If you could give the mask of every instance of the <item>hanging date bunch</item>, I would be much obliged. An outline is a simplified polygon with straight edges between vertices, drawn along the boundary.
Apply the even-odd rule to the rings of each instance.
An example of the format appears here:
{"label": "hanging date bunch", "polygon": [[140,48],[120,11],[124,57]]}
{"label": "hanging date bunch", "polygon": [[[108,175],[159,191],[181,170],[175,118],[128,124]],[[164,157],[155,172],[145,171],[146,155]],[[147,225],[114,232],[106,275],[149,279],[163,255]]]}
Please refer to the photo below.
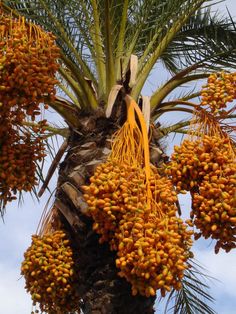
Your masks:
{"label": "hanging date bunch", "polygon": [[221,247],[227,252],[236,247],[236,197],[236,182],[235,145],[228,134],[214,117],[210,109],[207,111],[201,107],[195,111],[188,137],[184,140],[180,146],[175,146],[174,151],[171,158],[171,162],[167,165],[166,172],[170,177],[178,192],[186,191],[190,191],[192,198],[192,207],[191,218],[194,224],[199,230],[195,235],[195,240],[202,236],[205,238],[211,238],[216,240],[215,251],[217,253]]}
{"label": "hanging date bunch", "polygon": [[1,111],[12,109],[18,117],[19,123],[24,117],[25,113],[33,119],[40,113],[39,103],[43,101],[45,96],[52,100],[55,93],[54,85],[58,82],[55,79],[55,74],[58,69],[58,65],[56,61],[59,56],[59,48],[55,45],[54,36],[44,31],[38,26],[26,21],[24,17],[15,18],[0,11],[1,16],[0,29],[0,95]]}
{"label": "hanging date bunch", "polygon": [[45,156],[43,138],[44,140],[43,129],[39,126],[36,136],[28,130],[20,130],[10,127],[6,132],[2,133],[2,129],[7,128],[7,123],[1,128],[0,145],[0,207],[4,208],[9,201],[16,199],[17,192],[26,191],[31,191],[33,186],[37,184],[36,172],[37,162],[42,160]]}
{"label": "hanging date bunch", "polygon": [[[117,250],[117,239],[114,239],[115,232],[118,232],[119,223],[125,213],[128,200],[131,201],[130,196],[134,200],[136,200],[138,194],[145,191],[145,184],[143,184],[143,179],[140,179],[139,170],[138,168],[124,163],[120,164],[114,161],[107,160],[109,161],[98,166],[94,174],[90,179],[91,185],[83,187],[85,192],[84,197],[89,206],[90,214],[94,220],[93,228],[100,236],[99,242],[101,243],[109,241],[112,249]],[[136,185],[133,189],[132,186],[136,180],[142,180],[142,185],[140,183],[137,189]],[[130,192],[132,188],[132,195]]]}
{"label": "hanging date bunch", "polygon": [[[90,209],[89,213],[94,220],[93,228],[101,235],[100,242],[111,241],[111,247],[116,250],[117,244],[114,238],[114,234],[126,210],[125,205],[129,199],[130,193],[129,189],[131,183],[134,200],[136,194],[146,190],[145,178],[145,174],[141,174],[142,170],[143,156],[142,134],[135,121],[134,115],[135,113],[133,106],[128,106],[128,119],[120,130],[119,129],[113,138],[113,145],[111,154],[106,162],[98,166],[94,174],[90,179],[90,185],[83,187],[85,192],[84,197],[86,199]],[[146,197],[143,200],[145,203]],[[134,182],[136,182],[134,187]]]}
{"label": "hanging date bunch", "polygon": [[21,267],[21,274],[24,276],[26,284],[25,288],[30,293],[35,309],[32,313],[38,313],[37,306],[41,312],[51,314],[58,313],[65,314],[73,312],[74,313],[79,313],[79,297],[76,292],[78,288],[78,265],[73,253],[70,240],[66,232],[56,221],[55,208],[47,218],[47,222],[38,234],[33,235],[31,244],[24,254],[24,260]]}
{"label": "hanging date bunch", "polygon": [[[119,270],[119,275],[131,283],[133,294],[140,294],[148,297],[155,294],[158,289],[163,297],[171,288],[180,289],[184,271],[188,266],[187,260],[192,255],[190,251],[192,242],[191,238],[192,232],[187,230],[187,226],[177,215],[177,197],[170,180],[159,175],[156,168],[150,164],[148,135],[144,119],[136,103],[131,99],[127,97],[127,120],[122,127],[114,134],[112,151],[106,162],[98,166],[94,174],[90,179],[91,185],[84,187],[84,195],[89,207],[89,214],[94,220],[93,228],[101,235],[100,242],[108,241],[112,250],[117,250],[116,266]],[[135,113],[139,120],[139,126],[136,121]]]}
{"label": "hanging date bunch", "polygon": [[201,92],[201,106],[208,107],[212,114],[217,114],[226,108],[228,102],[232,102],[236,97],[236,73],[231,73],[221,72],[219,73],[215,73],[211,74],[208,78],[207,83],[203,88]]}
{"label": "hanging date bunch", "polygon": [[42,159],[45,155],[43,140],[44,140],[44,128],[46,124],[46,120],[37,121],[38,123],[33,131],[25,126],[25,122],[30,120],[34,121],[36,117],[43,114],[43,109],[40,104],[45,96],[52,101],[55,94],[55,74],[58,68],[56,60],[59,55],[59,51],[54,42],[54,37],[47,33],[37,26],[25,21],[24,17],[15,18],[0,11],[1,18],[0,23],[0,135],[0,206],[1,210],[5,207],[8,202],[16,198],[17,192],[26,191],[31,191],[37,182],[36,173],[36,166]]}
{"label": "hanging date bunch", "polygon": [[202,159],[206,160],[210,159],[207,170],[199,185],[197,193],[192,192],[192,217],[194,217],[194,225],[201,231],[195,234],[196,239],[202,236],[206,238],[210,237],[216,240],[215,251],[217,254],[220,248],[222,248],[227,252],[236,247],[236,170],[235,155],[232,151],[230,140],[226,138],[220,138],[216,136],[214,137],[203,138],[205,151],[200,155]]}
{"label": "hanging date bunch", "polygon": [[[119,275],[126,278],[132,285],[132,295],[139,293],[148,297],[156,295],[156,291],[159,290],[163,298],[172,288],[176,290],[181,289],[181,281],[184,275],[184,270],[188,268],[188,259],[193,256],[190,250],[192,243],[192,231],[187,229],[187,225],[177,215],[177,205],[176,207],[177,196],[170,181],[165,177],[161,177],[158,173],[154,167],[150,178],[151,200],[150,209],[144,205],[142,201],[146,194],[144,190],[140,198],[137,193],[137,202],[132,202],[132,195],[128,204],[132,204],[132,210],[127,209],[119,225],[119,230],[115,235],[119,242],[117,256],[116,265],[120,270]],[[130,195],[132,193],[132,189],[130,189]]]}

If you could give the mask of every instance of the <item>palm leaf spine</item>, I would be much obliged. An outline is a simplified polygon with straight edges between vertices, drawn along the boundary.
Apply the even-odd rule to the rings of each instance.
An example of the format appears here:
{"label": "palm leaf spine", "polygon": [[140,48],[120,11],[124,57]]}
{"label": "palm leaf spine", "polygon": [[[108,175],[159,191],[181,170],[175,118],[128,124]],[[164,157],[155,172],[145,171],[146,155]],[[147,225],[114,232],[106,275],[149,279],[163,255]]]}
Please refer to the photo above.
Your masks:
{"label": "palm leaf spine", "polygon": [[183,12],[182,16],[177,20],[164,37],[159,44],[147,61],[142,70],[142,71],[138,77],[137,83],[131,94],[136,100],[141,91],[146,80],[157,61],[158,59],[166,49],[169,44],[181,28],[191,16],[205,1],[206,0],[198,0],[189,10],[186,14],[186,12]]}

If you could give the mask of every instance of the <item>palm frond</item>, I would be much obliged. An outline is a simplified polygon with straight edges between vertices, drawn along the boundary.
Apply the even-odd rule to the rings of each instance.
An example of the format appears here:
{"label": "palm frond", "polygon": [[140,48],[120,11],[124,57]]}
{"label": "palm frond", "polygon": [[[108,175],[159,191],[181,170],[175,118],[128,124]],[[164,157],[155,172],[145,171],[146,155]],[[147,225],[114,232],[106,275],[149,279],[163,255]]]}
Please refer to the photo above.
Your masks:
{"label": "palm frond", "polygon": [[[39,162],[36,163],[36,173],[38,181],[38,186],[34,187],[32,190],[31,195],[33,199],[35,199],[39,200],[40,194],[39,196],[38,187],[41,186],[45,186],[45,190],[46,189],[51,193],[49,194],[53,193],[48,185],[47,178],[45,178],[45,170],[46,166],[45,159],[43,161]],[[61,137],[58,140],[58,135],[53,135],[55,136],[50,136],[46,137],[44,141],[45,144],[45,148],[47,156],[46,159],[49,159],[49,161],[53,161],[55,158],[61,144],[60,143],[62,142]]]}
{"label": "palm frond", "polygon": [[177,123],[173,124],[169,126],[161,127],[159,131],[160,131],[161,137],[164,137],[168,135],[173,132],[176,133],[178,130],[183,128],[189,126],[191,120],[187,120],[185,121],[181,121]]}
{"label": "palm frond", "polygon": [[206,282],[213,279],[213,278],[206,274],[204,268],[197,263],[196,261],[192,260],[191,263],[191,268],[185,271],[184,277],[182,281],[182,288],[178,291],[172,290],[167,300],[165,309],[165,313],[180,314],[216,314],[216,312],[212,309],[210,304],[214,302],[214,298],[209,294],[209,284]]}
{"label": "palm frond", "polygon": [[[167,8],[168,15],[159,27],[159,29],[154,36],[156,41],[151,40],[148,46],[143,53],[145,60],[142,56],[142,61],[140,61],[140,66],[139,77],[136,85],[132,92],[132,97],[137,98],[141,90],[153,67],[180,30],[187,22],[192,15],[200,8],[203,3],[208,1],[200,0],[188,0],[184,1],[170,1],[179,7],[175,9],[170,7]],[[160,29],[161,31],[160,36],[158,36]],[[165,3],[169,4],[170,0]]]}
{"label": "palm frond", "polygon": [[168,81],[162,86],[155,91],[154,92],[151,97],[151,107],[152,107],[154,111],[158,109],[160,105],[163,100],[168,95],[174,90],[180,86],[186,83],[188,83],[194,81],[198,81],[201,79],[207,78],[208,77],[210,73],[205,72],[193,74],[191,75],[185,75],[185,72],[188,73],[187,69],[178,73]]}
{"label": "palm frond", "polygon": [[204,66],[215,71],[223,68],[235,68],[236,44],[236,29],[235,24],[231,16],[225,17],[220,16],[219,12],[213,12],[213,6],[204,10],[200,9],[197,11],[181,29],[167,48],[162,57],[163,62],[167,68],[169,68],[165,61],[167,57],[173,59],[175,63],[179,65],[179,69],[194,64],[204,61]]}
{"label": "palm frond", "polygon": [[41,197],[45,191],[48,187],[48,185],[51,179],[54,174],[55,171],[58,166],[60,161],[66,150],[68,146],[68,141],[66,138],[62,144],[58,151],[53,159],[52,163],[49,168],[46,178],[43,183],[41,187],[39,192],[38,193],[38,197]]}

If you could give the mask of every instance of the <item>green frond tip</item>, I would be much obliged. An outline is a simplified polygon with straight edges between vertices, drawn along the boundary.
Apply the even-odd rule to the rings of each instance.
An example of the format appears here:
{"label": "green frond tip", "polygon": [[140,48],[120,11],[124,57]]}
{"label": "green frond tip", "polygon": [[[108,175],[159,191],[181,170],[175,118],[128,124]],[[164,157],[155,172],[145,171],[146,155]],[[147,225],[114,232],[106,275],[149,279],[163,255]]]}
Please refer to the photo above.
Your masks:
{"label": "green frond tip", "polygon": [[191,266],[185,273],[184,277],[182,281],[182,288],[178,291],[172,290],[167,300],[164,314],[170,313],[175,314],[216,314],[215,310],[211,306],[215,299],[209,294],[209,285],[207,281],[215,279],[206,274],[204,268],[195,261],[191,260],[190,264]]}
{"label": "green frond tip", "polygon": [[235,23],[230,15],[228,16],[222,16],[219,11],[214,12],[214,2],[213,4],[205,9],[201,8],[192,15],[188,22],[184,24],[173,40],[168,46],[165,52],[163,62],[168,70],[170,68],[168,62],[165,64],[165,58],[170,59],[176,64],[180,66],[188,66],[205,61],[205,67],[212,70],[221,69],[227,67],[235,68],[236,40],[236,28]]}

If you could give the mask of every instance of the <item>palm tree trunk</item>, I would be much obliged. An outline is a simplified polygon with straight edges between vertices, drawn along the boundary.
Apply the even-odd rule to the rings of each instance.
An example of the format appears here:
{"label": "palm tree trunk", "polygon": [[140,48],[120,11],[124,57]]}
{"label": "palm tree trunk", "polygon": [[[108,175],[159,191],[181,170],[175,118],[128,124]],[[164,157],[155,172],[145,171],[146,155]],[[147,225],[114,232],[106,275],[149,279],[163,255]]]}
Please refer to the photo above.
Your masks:
{"label": "palm tree trunk", "polygon": [[[70,140],[70,148],[64,160],[60,165],[58,187],[56,197],[55,205],[59,210],[62,215],[62,221],[64,225],[69,231],[78,251],[79,269],[78,279],[79,283],[79,290],[80,306],[84,314],[119,314],[143,314],[154,313],[154,307],[155,297],[147,298],[139,295],[135,297],[131,295],[131,285],[124,279],[117,276],[118,271],[115,265],[115,252],[110,251],[108,244],[98,244],[99,237],[92,229],[92,222],[90,218],[85,215],[87,208],[80,186],[89,182],[89,177],[93,174],[95,167],[105,159],[110,150],[109,144],[111,135],[115,130],[114,124],[105,119],[92,119],[90,116],[90,120],[86,119],[86,136],[74,132]],[[89,124],[91,128],[89,131]]]}

